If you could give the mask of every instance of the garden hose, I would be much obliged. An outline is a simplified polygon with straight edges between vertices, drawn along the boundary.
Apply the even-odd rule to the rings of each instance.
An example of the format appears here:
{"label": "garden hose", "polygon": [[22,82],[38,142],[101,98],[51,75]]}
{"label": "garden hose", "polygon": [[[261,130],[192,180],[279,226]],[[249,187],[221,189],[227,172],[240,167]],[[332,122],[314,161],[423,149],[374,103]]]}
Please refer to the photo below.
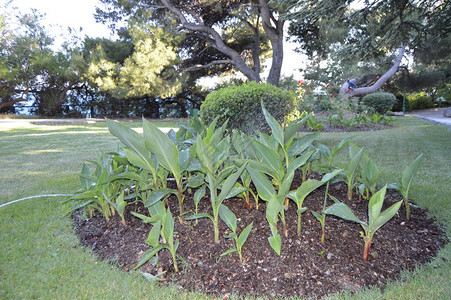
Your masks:
{"label": "garden hose", "polygon": [[0,208],[1,208],[8,205],[25,200],[30,199],[36,198],[49,197],[58,197],[69,196],[73,196],[73,194],[50,194],[48,195],[39,195],[27,197],[15,200],[2,204],[0,204]]}

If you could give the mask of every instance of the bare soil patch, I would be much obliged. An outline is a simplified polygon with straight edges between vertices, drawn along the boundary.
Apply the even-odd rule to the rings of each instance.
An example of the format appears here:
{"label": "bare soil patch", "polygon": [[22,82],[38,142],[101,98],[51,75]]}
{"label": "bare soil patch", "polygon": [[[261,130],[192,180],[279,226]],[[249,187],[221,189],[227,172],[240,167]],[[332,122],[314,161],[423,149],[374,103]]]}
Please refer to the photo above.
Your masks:
{"label": "bare soil patch", "polygon": [[[163,272],[161,285],[170,282],[188,290],[199,290],[213,295],[230,294],[265,296],[271,298],[289,296],[320,297],[344,290],[354,291],[367,286],[376,286],[383,288],[389,280],[398,280],[402,270],[412,270],[417,265],[429,262],[447,241],[443,232],[433,219],[428,218],[426,211],[413,207],[411,221],[406,221],[404,208],[375,234],[369,261],[363,262],[363,241],[359,233],[362,229],[360,225],[329,216],[326,220],[326,244],[320,242],[321,229],[320,224],[313,216],[310,211],[321,211],[325,191],[323,186],[305,199],[304,205],[309,209],[302,215],[302,236],[296,236],[296,207],[291,203],[286,212],[289,234],[282,238],[282,252],[280,257],[272,250],[267,239],[271,234],[265,215],[265,203],[261,201],[259,210],[246,208],[242,199],[236,198],[228,200],[224,203],[237,215],[239,232],[253,221],[253,228],[243,249],[244,263],[240,263],[237,253],[220,258],[220,254],[233,246],[233,241],[223,238],[216,245],[213,241],[213,228],[209,219],[194,221],[176,222],[175,228],[180,244],[177,254],[184,260],[179,263],[180,272],[174,274],[169,251],[162,250],[158,267],[147,263],[139,269],[143,272],[156,275]],[[127,207],[126,220],[127,226],[122,225],[118,216],[108,222],[99,214],[88,220],[83,220],[79,214],[74,214],[75,228],[83,245],[90,248],[103,259],[107,259],[127,271],[131,270],[141,258],[142,254],[150,248],[145,242],[151,226],[130,215],[131,210],[147,215],[147,209],[139,202]],[[350,206],[358,217],[366,220],[367,210],[367,200],[356,198],[350,203],[346,198],[346,189],[343,183],[331,185],[330,193]],[[385,200],[384,209],[402,197],[398,194],[389,190]],[[211,212],[209,198],[204,198],[199,205],[199,212]],[[169,198],[169,205],[175,217],[178,213],[178,203],[176,198]],[[185,201],[185,211],[193,210],[192,194],[187,194]],[[220,222],[221,235],[229,232],[225,224]],[[293,190],[301,183],[299,173],[293,183]]]}

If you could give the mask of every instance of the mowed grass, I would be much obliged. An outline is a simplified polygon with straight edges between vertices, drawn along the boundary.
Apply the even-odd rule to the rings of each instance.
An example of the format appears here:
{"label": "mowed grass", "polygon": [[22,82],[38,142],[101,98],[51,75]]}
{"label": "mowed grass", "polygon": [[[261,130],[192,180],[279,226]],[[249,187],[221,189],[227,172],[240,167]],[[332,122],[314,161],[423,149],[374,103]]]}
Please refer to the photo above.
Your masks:
{"label": "mowed grass", "polygon": [[[72,226],[70,217],[65,215],[64,207],[58,204],[63,198],[45,197],[18,202],[0,209],[0,299],[150,299],[207,299],[205,295],[183,291],[174,286],[160,287],[149,282],[138,272],[124,272],[111,263],[99,260],[90,250],[81,246]],[[28,125],[18,128],[0,128],[0,204],[28,196],[50,194],[71,193],[79,188],[78,174],[84,161],[96,158],[99,152],[115,150],[118,140],[109,134],[105,123],[91,125],[38,126]],[[355,135],[355,143],[363,148],[384,172],[384,180],[390,182],[399,181],[403,170],[418,154],[424,153],[425,160],[414,180],[411,195],[417,205],[427,209],[443,226],[449,238],[451,225],[451,131],[418,119],[405,117],[396,120],[398,127],[374,132],[340,133],[321,133],[321,141],[331,146],[337,143],[346,136]],[[346,293],[330,297],[341,299],[451,299],[451,248],[448,243],[439,253],[438,258],[412,272],[404,272],[400,281],[390,283],[382,293],[376,288],[365,289],[353,295]],[[157,126],[164,125],[166,130],[176,124],[156,122]],[[339,157],[341,164],[345,164],[346,150]],[[140,132],[140,123],[127,123]]]}

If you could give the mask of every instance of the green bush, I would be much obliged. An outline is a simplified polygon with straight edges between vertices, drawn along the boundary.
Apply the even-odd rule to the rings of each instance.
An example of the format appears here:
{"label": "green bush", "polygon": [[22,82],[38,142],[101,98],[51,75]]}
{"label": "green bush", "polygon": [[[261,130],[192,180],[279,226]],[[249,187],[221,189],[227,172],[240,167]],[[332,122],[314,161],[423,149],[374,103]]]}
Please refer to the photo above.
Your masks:
{"label": "green bush", "polygon": [[432,108],[434,107],[434,104],[432,98],[427,96],[418,96],[416,97],[409,97],[409,110],[418,110]]}
{"label": "green bush", "polygon": [[255,130],[266,131],[267,127],[261,108],[261,100],[268,112],[281,122],[289,114],[295,110],[295,94],[272,85],[263,83],[250,82],[243,85],[226,87],[213,92],[208,95],[201,106],[201,117],[207,125],[218,116],[220,125],[229,118],[228,129],[239,129],[248,134],[252,134]]}
{"label": "green bush", "polygon": [[377,112],[381,114],[383,114],[391,110],[396,101],[396,97],[393,94],[384,92],[377,92],[375,93],[369,94],[363,97],[362,101],[364,105],[365,105],[372,108]]}

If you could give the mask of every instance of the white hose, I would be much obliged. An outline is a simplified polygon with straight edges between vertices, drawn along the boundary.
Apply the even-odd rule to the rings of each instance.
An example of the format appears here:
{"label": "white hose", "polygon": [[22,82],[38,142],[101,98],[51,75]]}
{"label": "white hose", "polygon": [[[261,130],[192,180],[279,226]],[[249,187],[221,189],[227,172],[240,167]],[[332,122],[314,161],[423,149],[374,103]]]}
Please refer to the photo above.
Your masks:
{"label": "white hose", "polygon": [[52,194],[48,195],[40,195],[27,197],[15,200],[2,204],[0,204],[0,208],[1,208],[8,205],[25,200],[29,199],[45,197],[56,197],[69,196],[73,196],[73,194]]}

